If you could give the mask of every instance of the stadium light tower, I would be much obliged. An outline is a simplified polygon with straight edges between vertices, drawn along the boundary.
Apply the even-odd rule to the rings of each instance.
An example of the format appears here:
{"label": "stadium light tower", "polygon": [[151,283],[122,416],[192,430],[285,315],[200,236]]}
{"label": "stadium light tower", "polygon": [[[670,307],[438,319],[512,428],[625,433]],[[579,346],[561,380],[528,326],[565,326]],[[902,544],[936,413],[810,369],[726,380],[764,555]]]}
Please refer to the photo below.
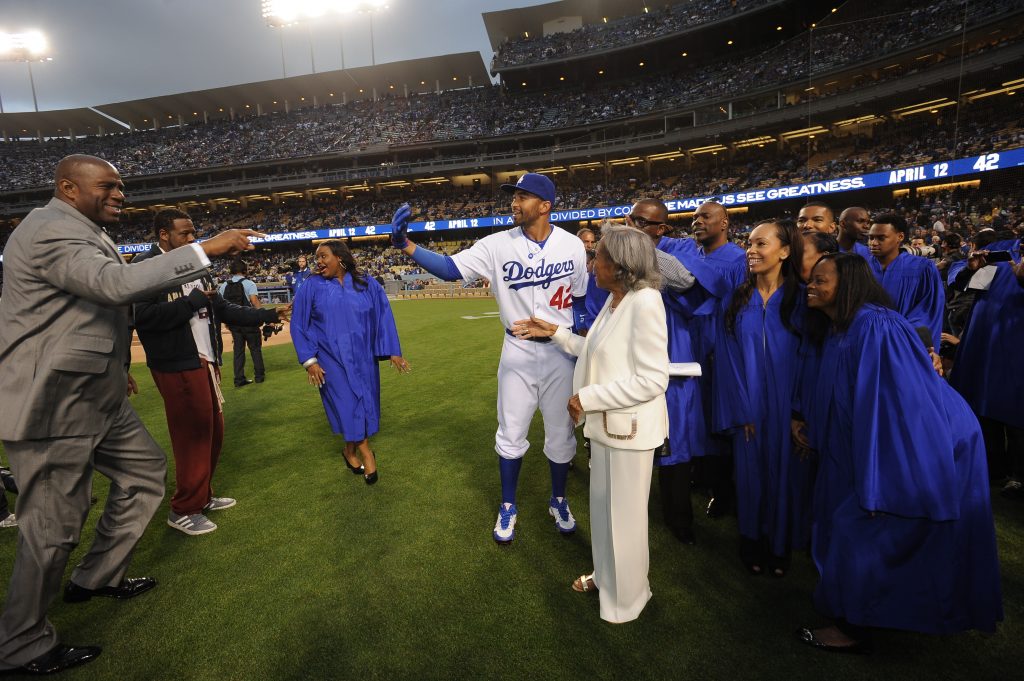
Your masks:
{"label": "stadium light tower", "polygon": [[[28,66],[28,70],[35,111],[39,111],[32,69],[32,63],[38,61],[52,61],[52,57],[48,55],[49,45],[45,35],[38,31],[29,31],[21,33],[9,33],[0,31],[0,61],[25,62]],[[0,103],[0,113],[4,112]]]}
{"label": "stadium light tower", "polygon": [[[285,27],[301,23],[307,23],[328,15],[342,15],[356,13],[368,14],[370,20],[371,62],[375,65],[375,49],[373,19],[375,13],[388,8],[388,0],[261,0],[262,16],[269,27],[281,29]],[[315,69],[312,40],[310,35],[310,55],[314,73]],[[282,62],[282,71],[284,75],[283,37],[281,42]],[[342,60],[344,69],[344,52],[342,44]]]}

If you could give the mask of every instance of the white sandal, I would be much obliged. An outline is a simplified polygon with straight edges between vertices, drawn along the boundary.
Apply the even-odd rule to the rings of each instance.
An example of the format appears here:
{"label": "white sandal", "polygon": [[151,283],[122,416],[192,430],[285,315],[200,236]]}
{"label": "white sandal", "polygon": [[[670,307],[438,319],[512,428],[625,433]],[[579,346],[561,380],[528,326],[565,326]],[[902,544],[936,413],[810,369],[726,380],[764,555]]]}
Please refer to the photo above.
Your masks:
{"label": "white sandal", "polygon": [[589,575],[581,575],[572,583],[572,589],[577,592],[583,593],[593,591],[599,591],[594,580],[594,573],[590,573]]}

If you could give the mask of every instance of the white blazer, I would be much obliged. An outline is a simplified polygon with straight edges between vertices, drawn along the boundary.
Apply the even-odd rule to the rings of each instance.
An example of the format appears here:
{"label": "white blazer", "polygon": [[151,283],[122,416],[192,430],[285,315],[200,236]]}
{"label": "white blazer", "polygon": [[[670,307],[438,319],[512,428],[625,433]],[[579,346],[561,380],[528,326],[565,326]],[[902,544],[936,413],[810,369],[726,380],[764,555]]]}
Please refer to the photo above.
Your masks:
{"label": "white blazer", "polygon": [[610,310],[610,295],[593,325],[604,324],[597,337],[574,335],[567,327],[559,327],[552,339],[564,350],[578,357],[574,373],[573,385],[585,412],[584,435],[609,448],[632,450],[650,450],[662,445],[668,434],[668,419],[665,393],[669,382],[666,315],[661,293],[655,289],[647,288],[627,293],[616,309]]}

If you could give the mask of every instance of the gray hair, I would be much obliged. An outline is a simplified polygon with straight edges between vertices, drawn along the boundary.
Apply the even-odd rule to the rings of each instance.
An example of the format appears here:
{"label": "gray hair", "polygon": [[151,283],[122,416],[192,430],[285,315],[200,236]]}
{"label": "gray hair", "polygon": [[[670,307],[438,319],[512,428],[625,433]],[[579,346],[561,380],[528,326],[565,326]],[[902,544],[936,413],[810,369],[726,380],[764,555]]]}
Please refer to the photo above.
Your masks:
{"label": "gray hair", "polygon": [[648,288],[660,289],[661,275],[658,267],[654,244],[649,236],[637,229],[605,221],[601,226],[601,238],[598,246],[603,245],[608,256],[617,268],[616,277],[627,292]]}

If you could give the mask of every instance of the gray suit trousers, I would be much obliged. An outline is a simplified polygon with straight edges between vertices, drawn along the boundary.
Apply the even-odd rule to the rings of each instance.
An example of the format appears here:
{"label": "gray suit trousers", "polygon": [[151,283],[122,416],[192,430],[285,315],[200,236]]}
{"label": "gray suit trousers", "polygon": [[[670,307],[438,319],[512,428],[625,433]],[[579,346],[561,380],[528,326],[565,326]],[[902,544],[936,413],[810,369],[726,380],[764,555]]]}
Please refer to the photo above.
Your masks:
{"label": "gray suit trousers", "polygon": [[133,550],[160,504],[165,490],[166,456],[146,430],[126,397],[116,412],[106,416],[109,426],[96,435],[4,442],[4,447],[19,487],[18,512],[19,530],[17,553],[0,624],[0,670],[19,666],[44,654],[58,644],[57,632],[46,617],[46,610],[59,592],[69,556],[79,542],[81,530],[89,512],[94,469],[111,480],[110,492],[91,547],[70,578],[80,586],[92,589],[120,584],[127,571]]}

